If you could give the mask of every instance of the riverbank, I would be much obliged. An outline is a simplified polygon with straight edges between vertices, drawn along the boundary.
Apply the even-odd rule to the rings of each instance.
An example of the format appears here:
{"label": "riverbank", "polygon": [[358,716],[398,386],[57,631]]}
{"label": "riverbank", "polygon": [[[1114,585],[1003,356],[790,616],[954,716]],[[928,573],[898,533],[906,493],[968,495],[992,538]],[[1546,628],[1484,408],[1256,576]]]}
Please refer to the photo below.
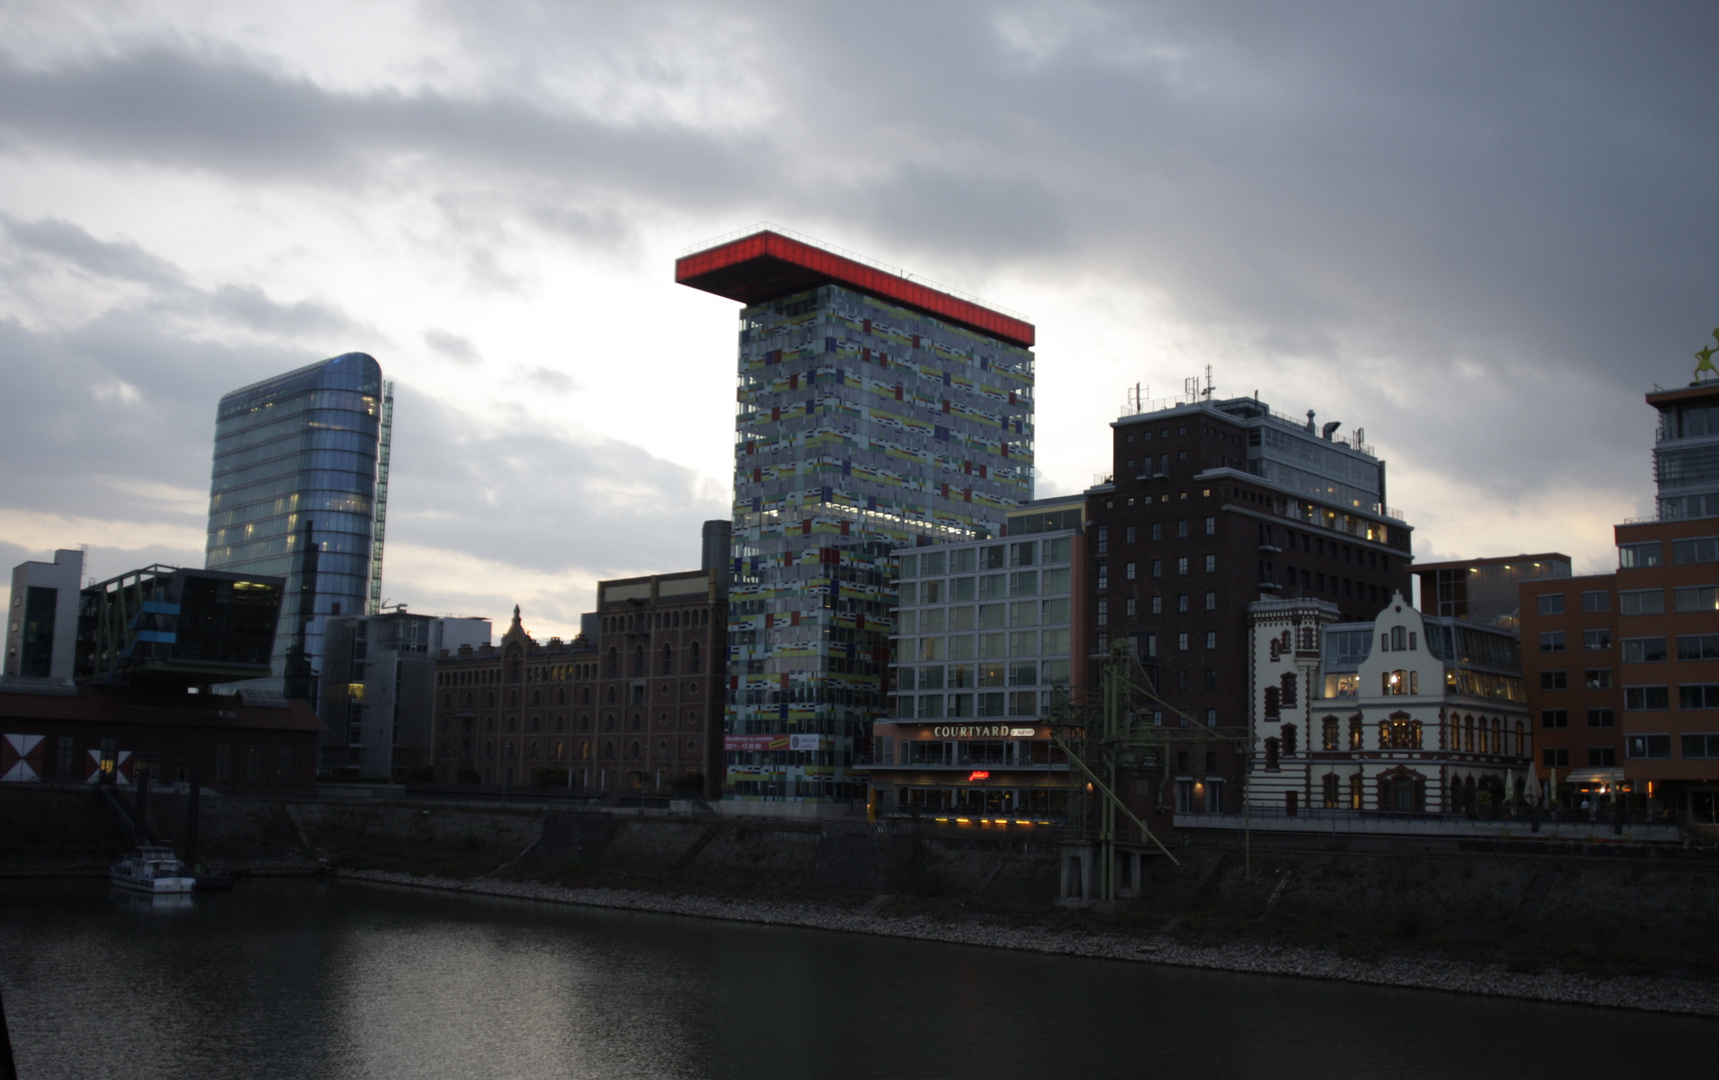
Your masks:
{"label": "riverbank", "polygon": [[1268,944],[1195,945],[1180,943],[1162,929],[1150,936],[1113,932],[1083,932],[1033,926],[1012,926],[984,918],[940,918],[922,914],[894,915],[880,909],[887,897],[855,908],[793,900],[764,900],[664,894],[613,888],[586,888],[484,878],[461,880],[377,871],[346,871],[341,880],[512,899],[930,941],[993,948],[1254,974],[1264,974],[1706,1017],[1719,1017],[1719,984],[1654,975],[1597,976],[1552,969],[1535,972],[1510,971],[1505,965],[1390,955],[1373,959],[1349,958],[1327,950]]}

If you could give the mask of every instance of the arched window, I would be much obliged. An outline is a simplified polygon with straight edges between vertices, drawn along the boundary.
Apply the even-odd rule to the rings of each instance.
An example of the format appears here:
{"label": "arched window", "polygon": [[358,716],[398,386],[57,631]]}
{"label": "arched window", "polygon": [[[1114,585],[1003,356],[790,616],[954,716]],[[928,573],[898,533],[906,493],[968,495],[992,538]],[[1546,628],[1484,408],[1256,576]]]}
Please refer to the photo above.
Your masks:
{"label": "arched window", "polygon": [[640,714],[634,713],[631,717],[631,730],[638,731],[642,729],[642,718]]}
{"label": "arched window", "polygon": [[533,732],[537,732],[541,730],[541,720],[540,716],[532,715],[529,721],[529,730]]}
{"label": "arched window", "polygon": [[541,705],[541,689],[534,689],[532,692],[531,704],[534,706]]}
{"label": "arched window", "polygon": [[640,742],[637,740],[633,740],[630,745],[630,758],[635,760],[639,759],[641,755],[640,750]]}
{"label": "arched window", "polygon": [[694,641],[689,645],[689,673],[696,674],[700,672],[700,646],[698,642]]}
{"label": "arched window", "polygon": [[534,760],[540,758],[539,749],[540,749],[538,740],[530,740],[527,745],[527,756],[528,760]]}
{"label": "arched window", "polygon": [[673,648],[671,644],[665,643],[662,650],[661,665],[660,675],[673,675]]}
{"label": "arched window", "polygon": [[1515,752],[1516,756],[1526,756],[1525,737],[1525,731],[1523,722],[1519,720],[1515,724]]}
{"label": "arched window", "polygon": [[1284,708],[1295,708],[1297,701],[1297,675],[1290,673],[1285,673],[1281,679],[1281,703]]}
{"label": "arched window", "polygon": [[612,645],[608,653],[608,677],[619,677],[619,668],[618,649]]}
{"label": "arched window", "polygon": [[642,677],[647,675],[644,645],[640,644],[635,646],[633,664],[633,677]]}
{"label": "arched window", "polygon": [[468,709],[472,707],[473,701],[473,696],[470,691],[466,691],[463,695],[463,706]]}
{"label": "arched window", "polygon": [[1336,751],[1340,750],[1339,741],[1339,721],[1335,716],[1327,716],[1322,719],[1321,724],[1322,749],[1326,751]]}
{"label": "arched window", "polygon": [[1276,719],[1280,714],[1280,689],[1275,686],[1267,686],[1264,692],[1264,716],[1269,719]]}
{"label": "arched window", "polygon": [[511,690],[509,693],[509,707],[517,707],[519,704],[519,694],[517,690]]}
{"label": "arched window", "polygon": [[1283,753],[1287,756],[1295,756],[1297,752],[1297,745],[1298,741],[1296,724],[1284,724],[1281,729],[1282,737]]}
{"label": "arched window", "polygon": [[1266,758],[1265,768],[1269,771],[1275,771],[1279,769],[1279,760],[1280,744],[1278,738],[1267,738],[1265,742]]}
{"label": "arched window", "polygon": [[581,704],[586,705],[591,704],[591,688],[587,686],[581,689]]}
{"label": "arched window", "polygon": [[1500,718],[1494,717],[1491,722],[1491,752],[1495,754],[1502,754],[1504,751],[1502,733],[1502,723]]}
{"label": "arched window", "polygon": [[1349,719],[1349,750],[1358,751],[1364,748],[1363,720],[1361,714],[1354,714]]}
{"label": "arched window", "polygon": [[556,692],[556,699],[555,703],[558,705],[562,705],[566,704],[566,692],[565,688],[558,688]]}
{"label": "arched window", "polygon": [[614,756],[614,746],[613,741],[605,741],[603,745],[603,757],[611,760]]}
{"label": "arched window", "polygon": [[486,692],[486,706],[491,708],[495,707],[496,701],[496,697],[495,692],[492,690]]}
{"label": "arched window", "polygon": [[1464,722],[1464,728],[1463,749],[1468,752],[1473,752],[1475,748],[1474,743],[1474,718],[1470,715],[1465,717]]}
{"label": "arched window", "polygon": [[606,689],[606,703],[611,705],[616,703],[616,691],[615,687],[611,686]]}

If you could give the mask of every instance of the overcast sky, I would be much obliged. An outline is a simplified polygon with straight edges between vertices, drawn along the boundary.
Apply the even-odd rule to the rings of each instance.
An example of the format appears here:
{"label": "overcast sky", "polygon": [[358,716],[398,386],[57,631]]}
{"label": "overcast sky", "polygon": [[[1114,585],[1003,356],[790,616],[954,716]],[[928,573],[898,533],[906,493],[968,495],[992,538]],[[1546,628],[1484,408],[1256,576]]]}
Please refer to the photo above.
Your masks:
{"label": "overcast sky", "polygon": [[696,567],[701,520],[728,515],[736,304],[672,284],[673,261],[687,246],[767,219],[1022,311],[1037,325],[1039,494],[1079,491],[1109,467],[1109,425],[1136,381],[1163,398],[1211,364],[1219,395],[1257,393],[1279,410],[1362,427],[1389,467],[1389,500],[1414,526],[1418,560],[1563,550],[1588,572],[1612,567],[1611,524],[1652,510],[1650,388],[1684,383],[1719,317],[1719,8],[1694,4],[631,4],[371,2],[86,4],[9,0],[0,19],[0,565],[87,543],[93,576],[155,561],[202,565],[215,402],[227,389],[348,350],[371,352],[398,386],[385,594],[418,610],[505,617],[517,601],[535,634],[570,633],[600,578]]}

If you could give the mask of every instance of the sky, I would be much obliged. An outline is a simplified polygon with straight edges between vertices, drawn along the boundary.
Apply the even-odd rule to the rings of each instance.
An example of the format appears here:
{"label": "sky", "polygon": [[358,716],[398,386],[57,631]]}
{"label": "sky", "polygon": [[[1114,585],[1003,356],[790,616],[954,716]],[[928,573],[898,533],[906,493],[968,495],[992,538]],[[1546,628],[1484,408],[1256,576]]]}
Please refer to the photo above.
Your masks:
{"label": "sky", "polygon": [[88,575],[104,578],[151,562],[202,565],[216,402],[226,390],[348,350],[375,355],[397,394],[384,594],[413,610],[507,618],[517,602],[534,635],[573,634],[599,579],[696,567],[702,520],[729,516],[737,304],[673,284],[674,258],[708,239],[770,221],[1023,312],[1038,327],[1037,494],[1078,492],[1110,469],[1110,428],[1135,384],[1164,399],[1210,367],[1216,390],[1362,429],[1388,468],[1388,502],[1412,524],[1418,561],[1561,550],[1585,573],[1612,568],[1611,525],[1653,511],[1651,388],[1684,384],[1719,315],[1719,8],[1694,4],[873,3],[159,2],[145,4],[7,0],[0,21],[0,566],[86,545]]}

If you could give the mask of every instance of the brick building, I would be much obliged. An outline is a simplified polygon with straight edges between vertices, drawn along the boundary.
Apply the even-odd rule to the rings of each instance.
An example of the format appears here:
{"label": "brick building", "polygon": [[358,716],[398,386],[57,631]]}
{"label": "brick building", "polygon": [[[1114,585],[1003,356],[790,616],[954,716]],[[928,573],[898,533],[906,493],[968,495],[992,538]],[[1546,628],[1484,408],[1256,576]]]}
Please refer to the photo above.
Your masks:
{"label": "brick building", "polygon": [[316,747],[323,725],[306,703],[294,700],[187,692],[181,687],[116,687],[104,686],[47,688],[0,681],[0,723],[6,733],[0,741],[0,782],[94,782],[106,772],[121,786],[130,785],[140,768],[150,768],[155,783],[185,781],[193,774],[220,791],[313,791]]}
{"label": "brick building", "polygon": [[1719,379],[1645,395],[1660,415],[1655,447],[1658,514],[1613,528],[1619,567],[1613,574],[1520,584],[1524,665],[1531,705],[1540,726],[1540,769],[1545,777],[1557,768],[1564,797],[1625,795],[1628,804],[1675,812],[1709,823],[1719,821]]}
{"label": "brick building", "polygon": [[666,794],[695,773],[705,794],[714,797],[720,781],[721,706],[726,606],[717,568],[600,582],[598,612],[586,618],[592,629],[567,643],[558,638],[538,644],[523,628],[517,606],[511,626],[496,646],[462,647],[436,663],[435,779],[519,786],[554,777],[577,792],[601,796],[634,793]]}
{"label": "brick building", "polygon": [[[1255,397],[1213,401],[1208,393],[1113,421],[1114,470],[1109,480],[1088,490],[1090,591],[1095,653],[1104,655],[1113,636],[1127,635],[1169,705],[1211,725],[1240,726],[1250,724],[1247,607],[1261,598],[1312,597],[1330,601],[1343,622],[1368,622],[1393,594],[1410,589],[1411,529],[1385,505],[1385,467],[1360,438],[1337,441],[1333,423],[1316,432],[1311,411],[1304,423],[1284,419]],[[1239,808],[1240,757],[1232,748],[1207,743],[1195,761],[1188,751],[1174,751],[1177,813],[1214,813]]]}

